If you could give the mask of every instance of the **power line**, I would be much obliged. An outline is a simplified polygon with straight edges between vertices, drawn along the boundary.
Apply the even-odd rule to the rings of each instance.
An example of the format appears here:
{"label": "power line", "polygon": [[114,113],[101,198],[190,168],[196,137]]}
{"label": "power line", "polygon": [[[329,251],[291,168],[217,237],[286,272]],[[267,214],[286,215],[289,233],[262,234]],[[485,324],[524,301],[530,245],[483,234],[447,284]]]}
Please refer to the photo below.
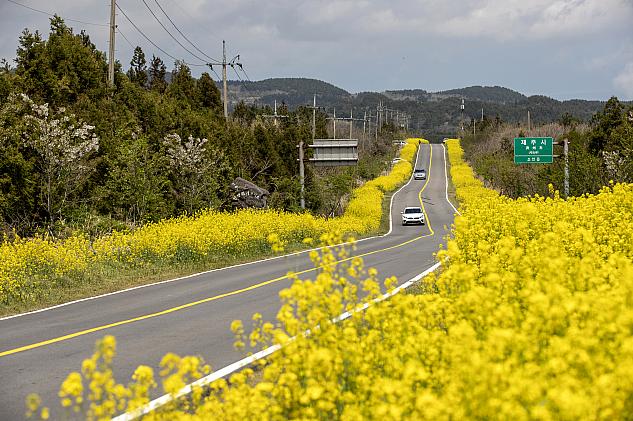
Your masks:
{"label": "power line", "polygon": [[194,57],[203,62],[206,60],[202,58],[197,55],[191,51],[180,42],[165,26],[156,15],[152,9],[149,6],[146,1],[147,0],[142,0],[146,7],[150,12],[154,18],[173,40],[185,50]]}
{"label": "power line", "polygon": [[170,17],[165,11],[158,1],[159,0],[154,0],[155,2],[166,17],[180,35],[195,49],[210,60],[219,63],[221,61],[211,57],[201,50],[191,41],[185,35],[177,26]]}
{"label": "power line", "polygon": [[[13,0],[6,0],[9,2],[27,9],[43,14],[53,17],[58,16],[57,14],[53,14],[48,12],[31,7]],[[64,21],[68,21],[73,22],[89,25],[104,27],[108,27],[110,25],[105,24],[89,22],[73,19],[65,18]]]}
{"label": "power line", "polygon": [[243,67],[243,66],[240,65],[239,67],[246,77],[248,81],[252,83],[253,82],[248,75],[246,71]]}
{"label": "power line", "polygon": [[121,31],[119,27],[117,25],[117,30],[118,32],[130,46],[131,47],[134,49],[135,47],[129,40]]}
{"label": "power line", "polygon": [[219,81],[223,80],[222,79],[222,78],[215,70],[211,65],[210,67],[212,72],[217,76]]}
{"label": "power line", "polygon": [[206,64],[198,64],[188,63],[182,60],[175,57],[164,50],[155,43],[131,20],[120,6],[117,3],[116,6],[117,8],[130,23],[147,41],[160,51],[169,57],[176,61],[181,61],[185,64],[189,66],[206,66]]}

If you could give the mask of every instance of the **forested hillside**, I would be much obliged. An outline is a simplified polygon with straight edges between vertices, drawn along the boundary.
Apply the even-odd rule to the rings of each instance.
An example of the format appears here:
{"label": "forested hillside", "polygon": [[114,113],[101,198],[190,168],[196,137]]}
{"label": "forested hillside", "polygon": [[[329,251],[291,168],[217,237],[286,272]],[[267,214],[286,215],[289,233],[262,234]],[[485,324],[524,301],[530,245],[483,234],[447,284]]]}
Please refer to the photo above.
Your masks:
{"label": "forested hillside", "polygon": [[437,92],[428,92],[421,89],[386,91],[381,93],[373,92],[350,93],[325,82],[312,79],[294,78],[286,79],[271,79],[255,82],[230,82],[231,102],[237,104],[240,100],[247,103],[272,106],[275,100],[279,103],[285,103],[291,109],[312,103],[313,95],[317,93],[317,105],[326,107],[331,113],[335,107],[338,115],[348,116],[352,108],[356,117],[362,117],[367,113],[376,113],[376,107],[380,102],[389,108],[399,110],[412,116],[410,128],[434,140],[455,136],[460,128],[461,116],[460,112],[461,98],[465,100],[464,119],[467,125],[473,118],[480,119],[482,110],[489,119],[499,118],[505,122],[514,123],[526,122],[530,110],[532,123],[540,124],[556,121],[568,115],[586,122],[605,105],[602,101],[574,100],[560,101],[540,95],[527,96],[507,88],[497,86],[493,87],[476,86]]}

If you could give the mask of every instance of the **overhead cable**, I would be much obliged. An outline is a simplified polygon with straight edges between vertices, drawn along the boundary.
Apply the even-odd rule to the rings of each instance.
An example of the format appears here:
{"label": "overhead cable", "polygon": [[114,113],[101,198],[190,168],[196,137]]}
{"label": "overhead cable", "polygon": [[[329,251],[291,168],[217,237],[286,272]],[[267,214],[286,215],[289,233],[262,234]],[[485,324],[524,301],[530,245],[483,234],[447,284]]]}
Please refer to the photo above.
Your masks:
{"label": "overhead cable", "polygon": [[164,9],[158,1],[159,0],[154,0],[157,5],[172,25],[181,36],[196,50],[204,56],[210,60],[217,63],[211,63],[214,64],[221,64],[221,61],[210,56],[200,49],[191,41],[189,39],[178,27]]}
{"label": "overhead cable", "polygon": [[[59,15],[51,13],[38,9],[34,8],[16,1],[14,0],[6,0],[9,2],[27,9],[43,14],[54,17]],[[85,21],[67,18],[64,18],[64,22],[65,21],[80,23],[86,25],[98,26],[103,27],[108,27],[108,24],[100,23],[87,22]]]}
{"label": "overhead cable", "polygon": [[128,16],[120,6],[117,3],[116,6],[117,8],[130,23],[148,42],[164,54],[176,61],[179,61],[189,66],[206,66],[206,64],[199,64],[189,63],[170,54],[160,47],[149,38]]}
{"label": "overhead cable", "polygon": [[152,9],[149,6],[146,1],[147,0],[142,0],[146,7],[150,12],[154,18],[171,38],[181,47],[190,54],[197,59],[203,62],[207,61],[194,53],[182,44],[165,26],[156,15]]}

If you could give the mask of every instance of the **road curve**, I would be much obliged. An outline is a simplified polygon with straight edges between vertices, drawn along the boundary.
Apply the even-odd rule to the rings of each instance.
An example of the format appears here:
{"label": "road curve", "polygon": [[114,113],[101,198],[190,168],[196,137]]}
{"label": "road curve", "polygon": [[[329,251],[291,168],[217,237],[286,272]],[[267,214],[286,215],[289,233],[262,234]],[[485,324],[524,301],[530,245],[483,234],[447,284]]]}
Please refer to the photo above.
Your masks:
{"label": "road curve", "polygon": [[[59,386],[69,372],[79,370],[83,359],[91,355],[97,339],[109,333],[117,337],[116,378],[125,384],[138,364],[147,364],[156,368],[165,352],[173,352],[182,355],[200,355],[216,369],[227,365],[243,357],[232,348],[234,337],[229,327],[234,319],[248,320],[254,312],[259,312],[268,320],[273,320],[279,307],[278,293],[291,283],[285,276],[290,270],[305,278],[312,278],[314,273],[307,254],[303,252],[288,256],[199,274],[183,279],[151,285],[47,310],[0,320],[0,420],[18,420],[24,418],[24,398],[30,393],[39,393],[46,404],[56,408],[58,404],[57,393]],[[381,277],[395,275],[401,283],[415,276],[434,263],[434,254],[448,233],[453,219],[453,209],[446,199],[445,153],[442,145],[421,145],[417,157],[416,168],[427,168],[428,181],[411,181],[394,196],[392,214],[392,230],[388,235],[359,242],[354,255],[363,257],[366,266],[377,268]],[[400,210],[406,206],[418,205],[421,199],[430,224],[423,226],[400,226]]]}

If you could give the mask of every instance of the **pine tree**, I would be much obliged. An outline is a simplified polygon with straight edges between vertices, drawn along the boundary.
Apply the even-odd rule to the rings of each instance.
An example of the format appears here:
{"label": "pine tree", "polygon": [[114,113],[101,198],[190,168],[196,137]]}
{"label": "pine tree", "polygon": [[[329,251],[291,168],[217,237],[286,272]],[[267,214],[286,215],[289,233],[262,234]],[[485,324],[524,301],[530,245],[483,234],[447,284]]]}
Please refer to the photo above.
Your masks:
{"label": "pine tree", "polygon": [[145,55],[143,51],[140,46],[137,46],[134,51],[132,59],[130,63],[131,66],[127,74],[130,80],[140,86],[145,87],[147,83],[147,69]]}
{"label": "pine tree", "polygon": [[172,72],[172,79],[168,91],[171,96],[177,99],[186,101],[190,103],[195,100],[197,92],[196,91],[195,81],[191,74],[190,68],[182,61],[176,61],[174,70]]}
{"label": "pine tree", "polygon": [[152,56],[152,60],[150,66],[149,75],[150,73],[150,89],[163,93],[167,87],[167,83],[165,78],[166,74],[166,67],[163,62],[159,57]]}
{"label": "pine tree", "polygon": [[196,85],[198,100],[199,104],[203,107],[208,108],[214,108],[219,109],[222,105],[220,92],[215,83],[208,73],[204,72],[201,76]]}

